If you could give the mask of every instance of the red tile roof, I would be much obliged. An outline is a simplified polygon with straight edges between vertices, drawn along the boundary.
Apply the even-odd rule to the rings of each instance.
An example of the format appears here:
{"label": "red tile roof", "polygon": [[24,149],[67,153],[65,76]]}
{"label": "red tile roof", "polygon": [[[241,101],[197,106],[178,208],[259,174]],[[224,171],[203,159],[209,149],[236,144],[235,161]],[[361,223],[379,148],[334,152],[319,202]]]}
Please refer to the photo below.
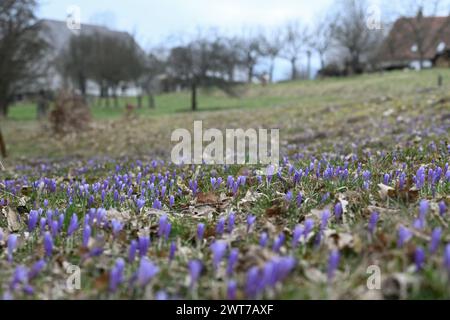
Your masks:
{"label": "red tile roof", "polygon": [[441,42],[445,43],[446,48],[450,48],[450,17],[425,17],[419,18],[415,17],[413,18],[401,18],[396,21],[388,36],[382,46],[379,57],[381,61],[386,62],[393,61],[418,60],[420,56],[418,51],[413,53],[412,47],[418,43],[423,43],[424,59],[431,60],[436,56],[438,46]]}

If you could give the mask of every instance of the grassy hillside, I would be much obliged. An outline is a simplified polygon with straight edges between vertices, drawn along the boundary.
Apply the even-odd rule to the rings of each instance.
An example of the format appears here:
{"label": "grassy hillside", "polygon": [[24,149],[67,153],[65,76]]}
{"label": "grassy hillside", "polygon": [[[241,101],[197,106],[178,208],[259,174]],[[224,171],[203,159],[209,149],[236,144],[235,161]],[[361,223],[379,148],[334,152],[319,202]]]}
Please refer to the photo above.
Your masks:
{"label": "grassy hillside", "polygon": [[[397,97],[416,93],[421,90],[432,88],[437,85],[437,78],[439,74],[443,77],[444,88],[450,88],[450,69],[445,69],[420,71],[405,71],[366,75],[346,78],[333,78],[321,80],[290,82],[265,86],[257,85],[243,86],[236,88],[237,97],[231,97],[218,90],[201,90],[199,96],[199,111],[212,111],[274,107],[308,106],[330,103],[360,102],[369,99],[389,95]],[[158,116],[163,114],[184,113],[190,111],[190,97],[189,92],[160,94],[155,97],[156,109],[148,109],[146,97],[143,102],[144,107],[136,112],[141,116]],[[92,111],[95,119],[111,119],[120,118],[124,113],[124,108],[127,103],[137,104],[136,98],[120,98],[119,108],[109,107],[104,107],[104,102],[92,101]],[[28,102],[13,106],[11,110],[10,119],[16,121],[30,121],[36,119],[36,109],[34,103]]]}

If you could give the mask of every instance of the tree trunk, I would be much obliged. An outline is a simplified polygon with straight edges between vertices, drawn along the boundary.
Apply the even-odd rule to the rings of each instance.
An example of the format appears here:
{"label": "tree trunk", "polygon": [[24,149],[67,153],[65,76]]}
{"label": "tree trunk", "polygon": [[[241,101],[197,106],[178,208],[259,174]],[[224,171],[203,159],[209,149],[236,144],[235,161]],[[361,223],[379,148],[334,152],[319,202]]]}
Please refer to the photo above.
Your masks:
{"label": "tree trunk", "polygon": [[247,74],[248,79],[248,83],[252,83],[253,77],[253,65],[249,66],[248,67],[248,76]]}
{"label": "tree trunk", "polygon": [[192,111],[196,111],[197,109],[197,85],[195,80],[193,80],[191,86],[191,107]]}
{"label": "tree trunk", "polygon": [[4,159],[7,156],[5,144],[1,130],[0,128],[0,154]]}
{"label": "tree trunk", "polygon": [[0,102],[0,118],[7,118],[9,109],[9,104],[6,102]]}
{"label": "tree trunk", "polygon": [[152,92],[148,92],[148,106],[150,109],[154,109],[155,107],[155,101],[154,96]]}
{"label": "tree trunk", "polygon": [[291,61],[291,69],[292,67],[291,74],[291,80],[296,80],[297,78],[297,72],[296,63],[297,59],[296,58],[292,58]]}
{"label": "tree trunk", "polygon": [[325,66],[324,58],[324,54],[323,53],[319,53],[320,57],[320,60],[321,70],[323,70]]}
{"label": "tree trunk", "polygon": [[270,83],[273,83],[274,75],[274,69],[275,65],[274,58],[272,58],[270,63],[269,74],[269,79]]}
{"label": "tree trunk", "polygon": [[114,103],[114,107],[117,108],[119,107],[117,92],[116,88],[114,88],[113,91],[113,97]]}
{"label": "tree trunk", "polygon": [[234,82],[234,68],[229,68],[228,72],[228,76],[229,82]]}
{"label": "tree trunk", "polygon": [[140,110],[142,107],[142,95],[140,94],[138,94],[137,99],[137,106]]}

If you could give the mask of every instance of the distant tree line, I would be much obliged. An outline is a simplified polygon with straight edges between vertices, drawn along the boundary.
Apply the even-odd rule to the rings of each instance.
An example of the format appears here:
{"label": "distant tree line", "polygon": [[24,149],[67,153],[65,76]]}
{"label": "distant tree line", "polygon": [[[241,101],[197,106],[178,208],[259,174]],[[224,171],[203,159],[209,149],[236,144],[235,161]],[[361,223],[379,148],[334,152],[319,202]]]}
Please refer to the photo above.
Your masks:
{"label": "distant tree line", "polygon": [[[270,30],[256,29],[231,36],[215,31],[196,35],[172,45],[144,52],[137,44],[132,35],[118,37],[111,34],[99,33],[74,35],[65,49],[53,63],[57,65],[59,71],[84,98],[88,94],[88,82],[95,82],[108,106],[110,95],[118,106],[118,93],[124,86],[132,85],[148,96],[148,107],[155,107],[154,96],[157,82],[167,90],[181,88],[191,91],[191,108],[196,111],[198,104],[198,87],[217,87],[229,94],[235,94],[234,85],[243,82],[251,83],[256,77],[264,82],[273,82],[276,65],[281,58],[290,64],[289,80],[311,77],[311,55],[317,56],[320,61],[320,75],[333,75],[354,74],[376,69],[378,49],[386,35],[388,24],[381,20],[382,28],[368,28],[371,13],[367,10],[369,2],[362,0],[340,0],[321,18],[316,20],[314,25],[308,25],[298,20],[292,20]],[[35,0],[2,0],[0,7],[0,115],[6,116],[13,97],[45,72],[46,67],[40,64],[48,46],[39,34],[40,28],[34,13],[37,5]],[[411,19],[419,53],[427,50],[421,15],[417,15],[417,21]],[[413,10],[421,10],[425,4],[419,0]],[[142,105],[141,95],[137,104]]]}

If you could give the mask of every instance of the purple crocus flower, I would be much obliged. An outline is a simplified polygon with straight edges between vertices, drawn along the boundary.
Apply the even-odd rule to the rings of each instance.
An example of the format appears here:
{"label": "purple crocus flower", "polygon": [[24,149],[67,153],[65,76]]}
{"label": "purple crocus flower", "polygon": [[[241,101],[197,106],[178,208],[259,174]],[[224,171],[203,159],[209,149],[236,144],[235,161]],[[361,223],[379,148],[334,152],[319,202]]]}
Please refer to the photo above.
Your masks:
{"label": "purple crocus flower", "polygon": [[159,268],[151,261],[146,257],[142,257],[140,263],[137,274],[137,280],[139,285],[142,286],[146,286],[159,271]]}
{"label": "purple crocus flower", "polygon": [[372,212],[372,213],[369,220],[368,227],[370,234],[373,234],[375,230],[379,217],[379,216],[378,212]]}
{"label": "purple crocus flower", "polygon": [[292,243],[292,247],[295,248],[297,247],[301,237],[302,236],[304,232],[304,228],[303,225],[297,225],[294,230],[293,232]]}
{"label": "purple crocus flower", "polygon": [[404,244],[412,238],[412,233],[410,230],[403,226],[400,226],[398,230],[398,240],[397,245],[399,248],[403,247]]}
{"label": "purple crocus flower", "polygon": [[270,184],[272,180],[274,174],[275,168],[273,165],[269,165],[267,168],[266,173],[267,179],[267,183]]}
{"label": "purple crocus flower", "polygon": [[328,220],[330,216],[330,211],[328,210],[324,210],[321,216],[321,223],[320,230],[323,231],[325,230],[328,224]]}
{"label": "purple crocus flower", "polygon": [[418,247],[417,249],[416,247],[415,253],[414,260],[415,258],[416,271],[420,271],[423,267],[425,262],[425,252],[423,249],[423,248]]}
{"label": "purple crocus flower", "polygon": [[125,262],[122,258],[118,258],[114,266],[111,270],[109,280],[109,288],[111,292],[115,292],[116,291],[118,286],[123,282],[123,274],[125,266]]}
{"label": "purple crocus flower", "polygon": [[258,295],[261,282],[260,281],[259,271],[258,267],[254,266],[247,272],[246,279],[246,286],[245,290],[247,297],[251,298],[255,298]]}
{"label": "purple crocus flower", "polygon": [[418,218],[414,220],[413,227],[416,229],[421,230],[425,228],[426,224],[426,223],[425,219],[422,219]]}
{"label": "purple crocus flower", "polygon": [[225,225],[225,218],[223,217],[221,217],[218,222],[216,226],[216,234],[218,235],[222,235],[224,231]]}
{"label": "purple crocus flower", "polygon": [[175,203],[175,199],[173,195],[170,195],[169,200],[169,206],[172,207],[173,207],[174,203]]}
{"label": "purple crocus flower", "polygon": [[171,224],[172,223],[168,222],[165,228],[164,237],[165,240],[169,240],[168,239],[170,235],[171,229]]}
{"label": "purple crocus flower", "polygon": [[169,261],[172,261],[175,255],[175,254],[177,247],[175,242],[173,240],[170,245],[169,254]]}
{"label": "purple crocus flower", "polygon": [[162,215],[159,220],[158,235],[160,237],[164,236],[166,231],[167,223],[168,225],[168,216],[166,215]]}
{"label": "purple crocus flower", "polygon": [[11,234],[8,236],[7,245],[7,253],[8,261],[11,262],[13,261],[13,253],[17,246],[17,238],[18,238],[16,234]]}
{"label": "purple crocus flower", "polygon": [[228,226],[227,230],[230,234],[233,231],[235,222],[235,214],[232,212],[231,212],[228,218]]}
{"label": "purple crocus flower", "polygon": [[314,220],[313,220],[309,218],[307,219],[306,219],[304,224],[305,226],[304,230],[304,234],[305,240],[308,236],[312,231],[314,227]]}
{"label": "purple crocus flower", "polygon": [[45,230],[45,226],[46,228],[47,221],[45,217],[41,217],[39,222],[40,226],[40,230],[42,234]]}
{"label": "purple crocus flower", "polygon": [[148,250],[150,246],[150,237],[148,236],[139,236],[138,239],[139,255],[142,257],[147,255]]}
{"label": "purple crocus flower", "polygon": [[288,191],[285,196],[285,200],[290,203],[291,202],[293,198],[293,194],[292,191]]}
{"label": "purple crocus flower", "polygon": [[234,268],[238,260],[239,254],[239,250],[236,248],[235,248],[231,250],[228,260],[227,271],[227,275],[230,276],[231,276],[234,270]]}
{"label": "purple crocus flower", "polygon": [[259,244],[261,247],[266,247],[267,243],[269,238],[267,233],[266,232],[262,232],[264,233],[261,233],[260,237]]}
{"label": "purple crocus flower", "polygon": [[419,218],[422,220],[424,220],[429,209],[429,204],[427,200],[422,200],[420,201],[419,210]]}
{"label": "purple crocus flower", "polygon": [[145,206],[146,200],[144,199],[138,198],[136,201],[136,206],[139,212],[140,211],[141,211],[144,206]]}
{"label": "purple crocus flower", "polygon": [[441,217],[442,215],[442,218],[445,214],[447,210],[447,209],[446,205],[444,201],[440,201],[438,207],[439,205],[439,213]]}
{"label": "purple crocus flower", "polygon": [[51,233],[53,237],[56,237],[58,234],[59,229],[59,225],[58,221],[54,220],[53,220],[50,225]]}
{"label": "purple crocus flower", "polygon": [[255,222],[256,220],[256,216],[252,215],[249,215],[247,218],[247,231],[248,233]]}
{"label": "purple crocus flower", "polygon": [[425,169],[422,165],[422,167],[420,167],[416,173],[416,175],[415,179],[416,185],[418,189],[422,189],[425,183]]}
{"label": "purple crocus flower", "polygon": [[285,239],[285,237],[284,233],[281,233],[275,240],[273,244],[272,250],[278,253],[284,243]]}
{"label": "purple crocus flower", "polygon": [[88,245],[91,234],[91,227],[89,225],[85,225],[84,227],[83,234],[83,238],[82,243],[83,247],[87,247]]}
{"label": "purple crocus flower", "polygon": [[152,208],[160,210],[162,209],[162,204],[160,200],[159,199],[155,199],[153,203]]}
{"label": "purple crocus flower", "polygon": [[39,214],[37,210],[31,210],[29,214],[28,227],[28,231],[31,232],[36,228],[37,222],[38,222]]}
{"label": "purple crocus flower", "polygon": [[29,281],[35,278],[43,269],[45,266],[46,265],[45,260],[41,259],[42,260],[37,261],[32,267],[28,274]]}
{"label": "purple crocus flower", "polygon": [[434,229],[432,233],[431,240],[429,248],[430,253],[432,254],[436,252],[439,246],[442,232],[442,229],[438,227]]}
{"label": "purple crocus flower", "polygon": [[334,210],[334,214],[336,219],[339,220],[343,212],[343,208],[341,203],[340,201],[335,205]]}
{"label": "purple crocus flower", "polygon": [[201,261],[197,260],[190,260],[188,264],[190,276],[190,287],[193,288],[196,284],[198,280],[203,267]]}
{"label": "purple crocus flower", "polygon": [[299,192],[296,199],[296,203],[298,208],[300,208],[302,203],[303,198],[301,193]]}
{"label": "purple crocus flower", "polygon": [[130,263],[134,262],[136,256],[136,252],[138,247],[138,244],[136,240],[132,240],[130,244],[128,255],[128,260]]}
{"label": "purple crocus flower", "polygon": [[329,256],[327,276],[328,274],[328,280],[331,282],[333,279],[335,275],[335,273],[339,265],[340,258],[340,254],[339,251],[335,249],[336,250],[331,251],[330,255]]}
{"label": "purple crocus flower", "polygon": [[116,237],[123,228],[123,224],[118,220],[117,219],[113,219],[111,222],[113,236]]}
{"label": "purple crocus flower", "polygon": [[227,285],[227,299],[230,300],[236,300],[237,288],[237,282],[234,280],[230,280]]}
{"label": "purple crocus flower", "polygon": [[450,244],[447,244],[444,251],[444,266],[447,270],[447,271],[450,275]]}
{"label": "purple crocus flower", "polygon": [[27,285],[28,281],[28,270],[25,266],[21,265],[20,265],[15,268],[15,270],[12,279],[9,285],[12,291],[16,290],[17,286],[21,284],[26,285]]}
{"label": "purple crocus flower", "polygon": [[205,224],[203,223],[199,223],[197,227],[197,239],[200,244],[202,242],[205,230]]}
{"label": "purple crocus flower", "polygon": [[226,244],[224,241],[216,240],[215,242],[211,244],[210,248],[213,254],[213,265],[215,269],[217,269],[225,253],[227,245]]}
{"label": "purple crocus flower", "polygon": [[46,232],[44,236],[44,243],[45,255],[47,258],[52,256],[53,250],[53,240],[52,235],[48,232]]}
{"label": "purple crocus flower", "polygon": [[164,301],[168,300],[169,296],[168,295],[165,291],[158,291],[155,295],[155,300],[158,301]]}

